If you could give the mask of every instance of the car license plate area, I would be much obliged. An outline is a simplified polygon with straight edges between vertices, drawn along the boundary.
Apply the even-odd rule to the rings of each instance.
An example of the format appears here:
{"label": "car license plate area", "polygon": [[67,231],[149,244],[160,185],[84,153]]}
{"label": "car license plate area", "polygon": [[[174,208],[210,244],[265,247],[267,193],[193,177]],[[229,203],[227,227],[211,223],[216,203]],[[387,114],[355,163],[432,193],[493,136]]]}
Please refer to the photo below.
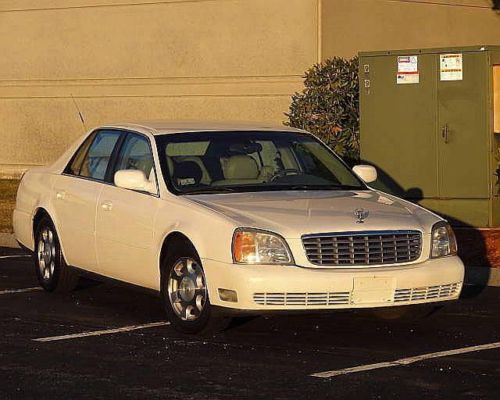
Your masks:
{"label": "car license plate area", "polygon": [[394,293],[394,279],[389,277],[363,277],[361,278],[354,278],[353,284],[352,303],[355,304],[366,304],[392,302]]}

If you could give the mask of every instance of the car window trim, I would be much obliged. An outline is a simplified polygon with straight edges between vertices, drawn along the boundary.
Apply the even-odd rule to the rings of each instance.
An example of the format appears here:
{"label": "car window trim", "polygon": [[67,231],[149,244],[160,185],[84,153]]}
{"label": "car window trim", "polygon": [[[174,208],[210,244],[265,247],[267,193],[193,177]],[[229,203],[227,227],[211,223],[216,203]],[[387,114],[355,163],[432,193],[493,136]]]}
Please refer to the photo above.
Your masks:
{"label": "car window trim", "polygon": [[[128,190],[130,189],[120,188],[115,185],[113,180],[107,180],[108,176],[108,172],[113,171],[117,161],[117,157],[128,134],[133,134],[141,136],[147,140],[153,159],[153,166],[155,173],[156,188],[157,192],[156,194],[137,190],[130,190],[130,191],[159,198],[160,194],[158,176],[151,140],[148,136],[140,132],[130,130],[114,128],[98,128],[91,132],[84,140],[76,152],[71,158],[67,166],[61,175],[85,180],[118,188],[119,189]],[[95,137],[99,131],[115,131],[121,134],[111,154],[110,161],[106,170],[105,179],[101,180],[90,177],[86,177],[65,172],[80,149],[89,138],[93,135],[92,142],[87,151],[84,158],[86,158]],[[114,157],[115,151],[119,150],[116,154],[116,158]]]}
{"label": "car window trim", "polygon": [[119,132],[120,136],[110,156],[110,158],[105,174],[104,180],[109,183],[114,185],[114,175],[113,171],[114,171],[117,160],[127,136],[127,132],[122,131],[115,128],[115,131]]}

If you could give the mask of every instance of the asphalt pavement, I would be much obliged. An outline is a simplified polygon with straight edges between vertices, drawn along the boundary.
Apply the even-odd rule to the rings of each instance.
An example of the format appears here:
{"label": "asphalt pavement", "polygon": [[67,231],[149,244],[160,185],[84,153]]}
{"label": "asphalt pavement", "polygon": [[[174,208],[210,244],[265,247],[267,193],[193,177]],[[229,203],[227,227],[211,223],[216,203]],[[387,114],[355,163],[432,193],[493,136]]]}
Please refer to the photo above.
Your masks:
{"label": "asphalt pavement", "polygon": [[31,257],[17,249],[0,248],[0,399],[95,399],[100,398],[133,399],[422,399],[500,399],[500,287],[466,287],[460,300],[449,305],[429,319],[417,322],[382,321],[365,312],[334,312],[325,314],[264,317],[236,321],[228,331],[209,337],[186,336],[175,332],[166,321],[158,297],[122,286],[86,281],[74,292],[67,294],[50,294],[38,289]]}

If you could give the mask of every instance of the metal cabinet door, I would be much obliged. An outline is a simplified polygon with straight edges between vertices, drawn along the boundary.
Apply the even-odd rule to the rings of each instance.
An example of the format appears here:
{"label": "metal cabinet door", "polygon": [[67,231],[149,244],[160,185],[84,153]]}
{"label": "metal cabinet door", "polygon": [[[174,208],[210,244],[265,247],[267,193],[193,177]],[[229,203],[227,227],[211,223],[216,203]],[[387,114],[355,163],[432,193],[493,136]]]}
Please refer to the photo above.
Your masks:
{"label": "metal cabinet door", "polygon": [[[397,84],[398,60],[397,55],[368,57],[362,57],[360,62],[361,142],[362,159],[374,164],[379,172],[379,179],[374,186],[381,189],[406,198],[437,197],[437,158],[436,154],[437,106],[436,80],[437,70],[436,57],[432,54],[418,54],[419,83],[407,84]],[[365,66],[369,72],[365,74]]]}
{"label": "metal cabinet door", "polygon": [[[488,68],[486,52],[469,52],[463,53],[463,80],[442,81],[439,74],[437,78],[438,98],[438,119],[439,129],[437,133],[438,137],[438,182],[440,198],[452,198],[471,199],[488,198],[489,192],[488,169],[488,120],[489,116],[488,107]],[[437,62],[440,63],[440,55],[436,54]]]}

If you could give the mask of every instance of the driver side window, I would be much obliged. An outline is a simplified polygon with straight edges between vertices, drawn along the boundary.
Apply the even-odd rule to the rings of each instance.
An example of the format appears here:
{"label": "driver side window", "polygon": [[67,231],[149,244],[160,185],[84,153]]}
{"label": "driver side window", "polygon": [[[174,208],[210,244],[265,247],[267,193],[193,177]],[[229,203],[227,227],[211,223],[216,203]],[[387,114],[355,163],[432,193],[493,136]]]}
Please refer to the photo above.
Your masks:
{"label": "driver side window", "polygon": [[155,172],[153,156],[149,141],[146,137],[137,134],[129,133],[126,138],[119,153],[114,173],[115,172],[121,170],[138,170],[143,171],[147,179],[157,188],[156,174]]}

